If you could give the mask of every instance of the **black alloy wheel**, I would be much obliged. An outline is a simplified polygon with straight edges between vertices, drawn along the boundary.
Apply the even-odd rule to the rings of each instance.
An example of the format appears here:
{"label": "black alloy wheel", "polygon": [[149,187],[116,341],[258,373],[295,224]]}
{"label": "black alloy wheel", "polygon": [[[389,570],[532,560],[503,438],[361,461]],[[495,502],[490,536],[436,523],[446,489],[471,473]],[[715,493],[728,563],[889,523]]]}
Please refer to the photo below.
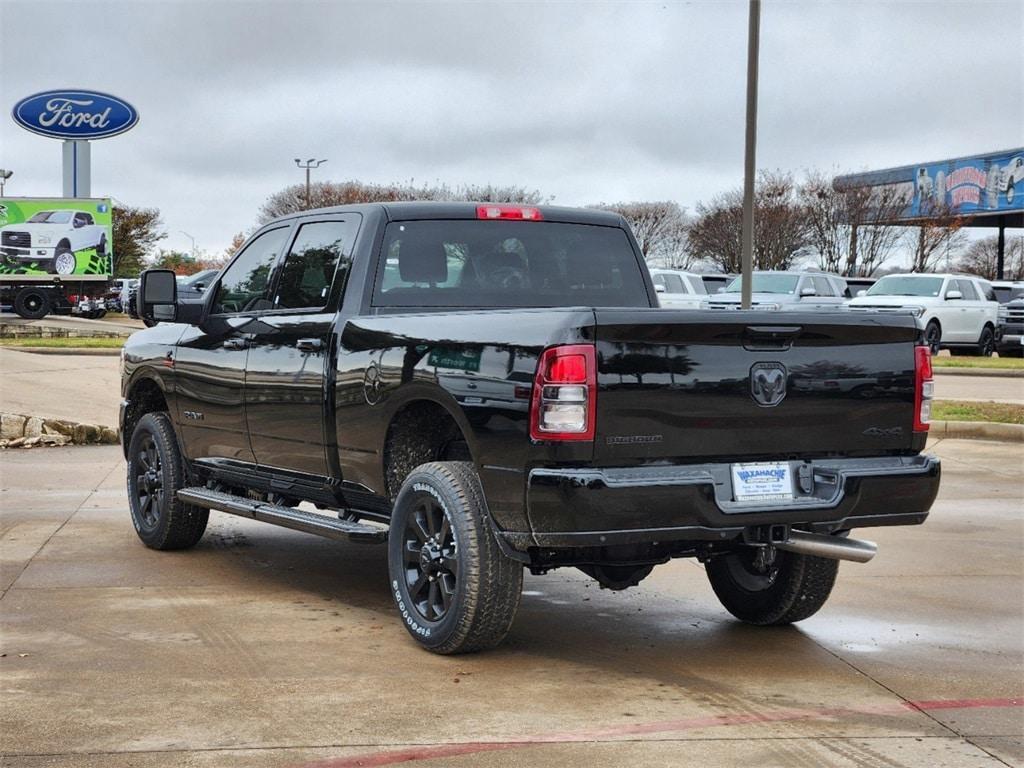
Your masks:
{"label": "black alloy wheel", "polygon": [[458,549],[449,517],[434,497],[427,492],[419,492],[414,508],[407,517],[403,535],[403,544],[406,584],[412,605],[424,620],[434,623],[443,620],[450,609],[456,593],[459,573]]}
{"label": "black alloy wheel", "polygon": [[138,501],[140,523],[145,530],[153,530],[158,526],[165,493],[160,455],[152,434],[145,434],[142,440],[133,464],[136,476],[136,490]]}
{"label": "black alloy wheel", "polygon": [[522,586],[522,564],[504,554],[492,529],[479,478],[471,462],[445,461],[420,464],[405,477],[395,500],[388,543],[388,564],[390,588],[401,619],[411,637],[424,648],[438,654],[468,653],[496,647],[509,632],[518,607]]}
{"label": "black alloy wheel", "polygon": [[184,549],[194,546],[201,538],[208,522],[209,510],[182,503],[176,492],[186,485],[186,473],[171,420],[166,412],[153,412],[143,416],[135,426],[127,451],[127,490],[132,523],[140,540],[151,549],[166,550]]}

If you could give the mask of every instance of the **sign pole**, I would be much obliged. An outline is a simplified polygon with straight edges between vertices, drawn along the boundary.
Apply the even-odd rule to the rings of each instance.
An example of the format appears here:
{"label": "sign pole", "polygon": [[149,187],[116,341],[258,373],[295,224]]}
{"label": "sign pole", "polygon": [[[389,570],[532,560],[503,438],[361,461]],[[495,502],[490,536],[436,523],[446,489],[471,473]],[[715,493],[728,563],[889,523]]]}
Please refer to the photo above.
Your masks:
{"label": "sign pole", "polygon": [[741,295],[741,309],[750,309],[752,300],[752,275],[754,240],[754,195],[756,164],[755,156],[756,144],[760,0],[750,0],[749,7],[747,80],[745,154],[741,265],[742,282]]}
{"label": "sign pole", "polygon": [[64,140],[62,144],[63,170],[63,198],[87,198],[91,196],[91,159],[90,142],[82,140]]}

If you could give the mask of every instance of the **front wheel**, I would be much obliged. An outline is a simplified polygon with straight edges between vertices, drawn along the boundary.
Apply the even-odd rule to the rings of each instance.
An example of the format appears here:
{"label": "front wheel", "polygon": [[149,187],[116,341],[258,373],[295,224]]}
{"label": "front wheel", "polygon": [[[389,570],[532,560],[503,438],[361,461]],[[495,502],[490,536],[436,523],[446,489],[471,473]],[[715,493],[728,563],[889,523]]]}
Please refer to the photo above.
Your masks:
{"label": "front wheel", "polygon": [[59,247],[55,255],[53,263],[53,269],[56,274],[69,275],[75,272],[77,265],[76,257],[73,251],[66,247]]}
{"label": "front wheel", "polygon": [[390,588],[404,625],[412,637],[425,648],[438,654],[457,654],[493,648],[503,640],[510,629],[519,605],[522,587],[522,566],[503,554],[490,527],[481,486],[472,464],[466,462],[433,462],[418,466],[407,476],[397,496],[391,522],[388,550]]}
{"label": "front wheel", "polygon": [[138,536],[147,547],[160,550],[184,549],[194,546],[202,537],[208,522],[209,510],[182,503],[176,494],[185,484],[185,472],[170,418],[164,412],[155,412],[143,416],[134,429],[128,451],[127,486],[132,521]]}
{"label": "front wheel", "polygon": [[763,626],[782,625],[806,619],[818,611],[830,596],[838,570],[838,561],[762,547],[744,547],[738,551],[712,558],[706,565],[706,571],[713,590],[724,607],[735,617],[745,622]]}
{"label": "front wheel", "polygon": [[927,324],[924,335],[925,339],[925,343],[929,346],[932,356],[937,355],[940,349],[941,339],[941,328],[937,322],[933,320]]}
{"label": "front wheel", "polygon": [[978,342],[976,355],[984,357],[991,357],[995,350],[995,339],[993,329],[987,326],[982,331]]}

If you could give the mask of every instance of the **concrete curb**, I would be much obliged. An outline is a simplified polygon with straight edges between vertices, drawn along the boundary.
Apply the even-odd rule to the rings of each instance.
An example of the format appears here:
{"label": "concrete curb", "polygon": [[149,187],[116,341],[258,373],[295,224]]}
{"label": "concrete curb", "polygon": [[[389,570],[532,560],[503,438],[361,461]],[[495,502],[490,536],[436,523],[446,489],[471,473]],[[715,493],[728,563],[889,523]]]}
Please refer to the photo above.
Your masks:
{"label": "concrete curb", "polygon": [[0,449],[21,447],[26,448],[41,446],[62,446],[72,444],[119,444],[118,430],[107,426],[81,423],[57,419],[46,419],[39,417],[8,413],[0,413]]}
{"label": "concrete curb", "polygon": [[45,347],[24,347],[4,345],[0,345],[0,348],[33,354],[50,355],[103,356],[119,356],[121,352],[121,348],[67,348]]}
{"label": "concrete curb", "polygon": [[934,375],[945,375],[979,377],[1014,378],[1024,378],[1024,369],[1019,370],[1013,369],[995,369],[973,368],[954,368],[938,366],[933,366],[933,371]]}
{"label": "concrete curb", "polygon": [[1024,425],[1006,423],[938,420],[930,422],[929,437],[955,439],[976,439],[1020,443],[1024,443]]}

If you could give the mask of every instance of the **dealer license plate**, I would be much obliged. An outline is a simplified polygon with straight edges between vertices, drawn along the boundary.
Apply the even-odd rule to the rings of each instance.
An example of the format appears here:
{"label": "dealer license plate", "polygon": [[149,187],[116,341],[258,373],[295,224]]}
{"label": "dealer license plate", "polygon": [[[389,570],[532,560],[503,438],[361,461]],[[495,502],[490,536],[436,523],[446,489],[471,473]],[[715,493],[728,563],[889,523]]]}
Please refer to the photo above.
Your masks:
{"label": "dealer license plate", "polygon": [[793,499],[793,486],[790,466],[788,462],[774,462],[770,463],[758,463],[732,464],[733,497],[736,502],[789,500]]}

